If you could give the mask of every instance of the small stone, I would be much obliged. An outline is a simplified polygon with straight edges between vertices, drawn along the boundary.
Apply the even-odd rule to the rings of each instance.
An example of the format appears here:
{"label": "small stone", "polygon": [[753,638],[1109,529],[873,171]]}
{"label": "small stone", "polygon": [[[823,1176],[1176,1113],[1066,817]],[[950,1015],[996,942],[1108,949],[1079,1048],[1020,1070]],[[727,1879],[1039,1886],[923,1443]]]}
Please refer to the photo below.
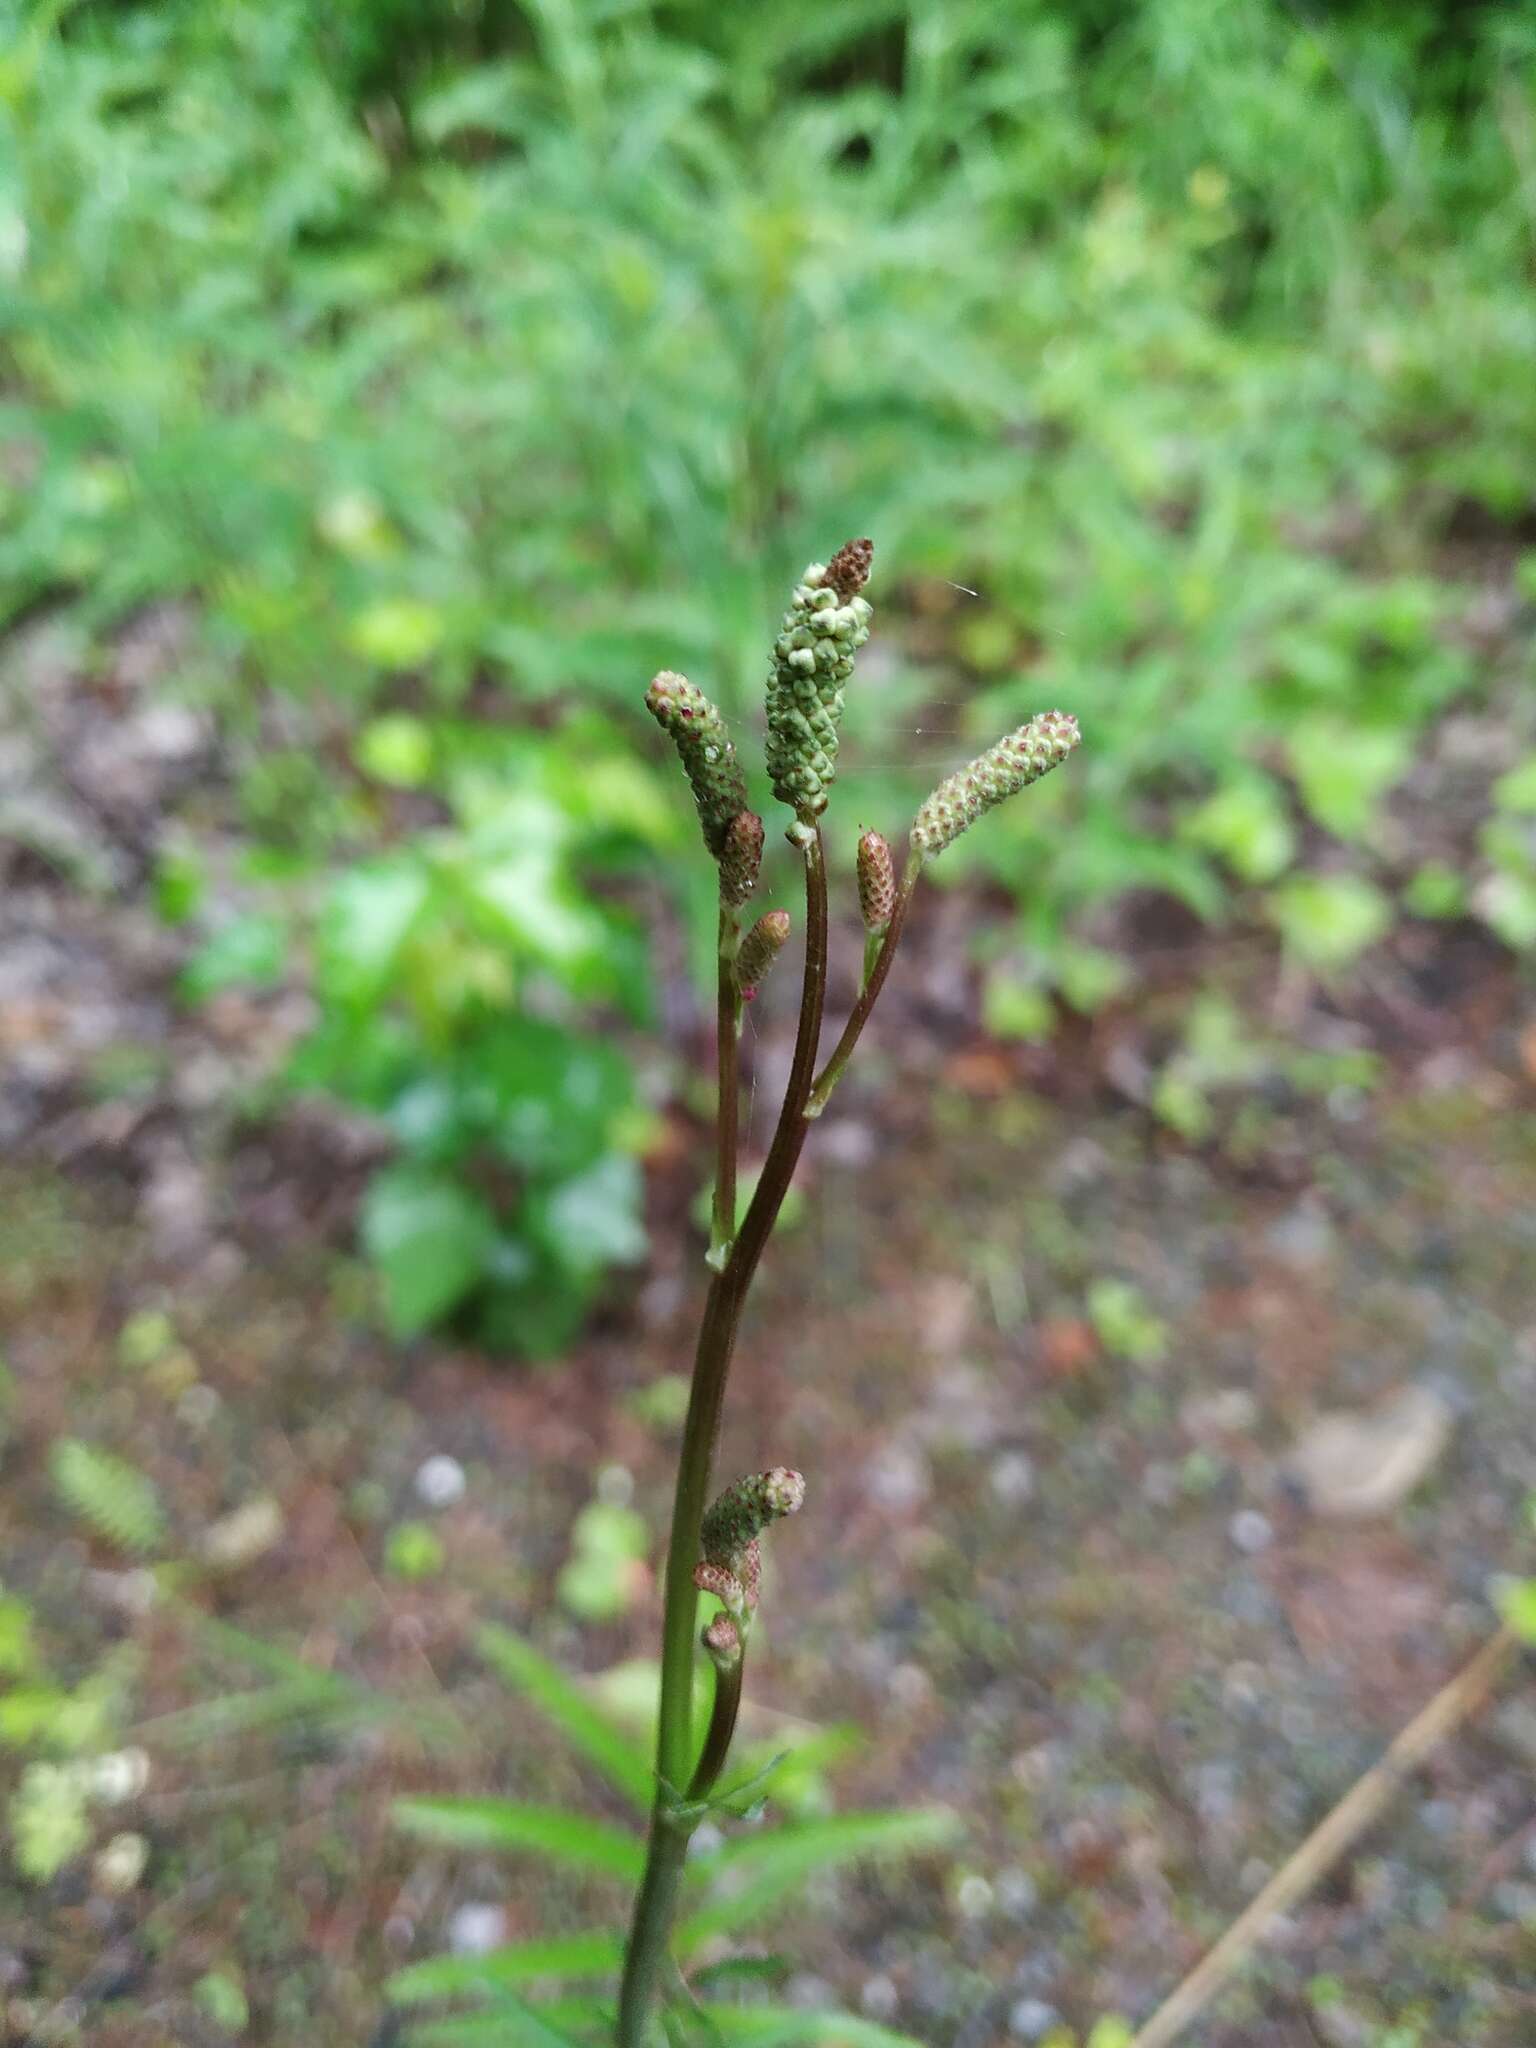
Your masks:
{"label": "small stone", "polygon": [[506,1944],[508,1933],[507,1913],[502,1906],[489,1902],[466,1902],[451,1914],[447,1929],[448,1945],[453,1954],[464,1956],[484,1956]]}
{"label": "small stone", "polygon": [[415,1475],[414,1489],[419,1499],[428,1507],[442,1509],[455,1504],[463,1498],[467,1484],[466,1474],[458,1460],[446,1454],[439,1453],[429,1457],[422,1464]]}
{"label": "small stone", "polygon": [[897,1665],[890,1675],[889,1688],[892,1698],[901,1706],[910,1710],[925,1706],[932,1697],[933,1687],[930,1677],[923,1668],[911,1662]]}
{"label": "small stone", "polygon": [[996,1498],[1005,1506],[1018,1506],[1030,1499],[1034,1491],[1035,1477],[1033,1462],[1024,1453],[1010,1452],[1000,1456],[993,1462],[989,1476],[991,1488]]}
{"label": "small stone", "polygon": [[861,2008],[872,2018],[882,2023],[893,2019],[899,2007],[899,1993],[893,1980],[886,1974],[878,1974],[867,1979],[860,1992]]}
{"label": "small stone", "polygon": [[604,1505],[621,1508],[628,1507],[633,1500],[635,1488],[634,1476],[627,1467],[613,1463],[602,1467],[597,1476],[595,1490],[597,1497]]}
{"label": "small stone", "polygon": [[284,1534],[285,1523],[280,1505],[271,1496],[260,1496],[238,1507],[212,1524],[203,1535],[200,1550],[204,1562],[215,1570],[233,1571],[245,1568],[277,1546]]}
{"label": "small stone", "polygon": [[1440,1392],[1426,1386],[1410,1384],[1377,1409],[1365,1413],[1341,1412],[1320,1416],[1302,1433],[1286,1462],[1286,1474],[1316,1513],[1337,1518],[1364,1517],[1389,1512],[1419,1485],[1448,1446],[1454,1424],[1450,1404]]}
{"label": "small stone", "polygon": [[995,1886],[999,1908],[1012,1920],[1020,1922],[1027,1920],[1035,1913],[1039,1903],[1039,1888],[1033,1878],[1023,1870],[1010,1868],[998,1873]]}
{"label": "small stone", "polygon": [[805,1972],[793,1977],[786,1988],[787,2002],[800,2009],[814,2011],[835,2003],[835,1994],[826,1981],[818,1976]]}
{"label": "small stone", "polygon": [[1044,2000],[1026,1996],[1014,2002],[1009,2011],[1008,2026],[1015,2038],[1029,2042],[1040,2040],[1059,2023],[1060,2017],[1057,2009]]}
{"label": "small stone", "polygon": [[869,1497],[874,1503],[892,1513],[911,1512],[927,1498],[931,1490],[931,1478],[928,1463],[915,1449],[893,1442],[871,1460],[866,1470],[866,1485]]}
{"label": "small stone", "polygon": [[133,1747],[96,1758],[88,1766],[91,1796],[105,1804],[122,1804],[142,1794],[149,1781],[151,1765],[148,1755],[142,1748]]}
{"label": "small stone", "polygon": [[1245,1555],[1256,1555],[1269,1547],[1274,1537],[1273,1526],[1265,1515],[1254,1509],[1244,1509],[1235,1514],[1229,1524],[1229,1536],[1235,1547]]}
{"label": "small stone", "polygon": [[961,1878],[956,1888],[955,1897],[956,1908],[963,1918],[976,1919],[984,1917],[992,1908],[994,1901],[994,1891],[990,1882],[981,1874],[971,1873]]}
{"label": "small stone", "polygon": [[113,1895],[120,1895],[134,1890],[142,1878],[148,1862],[149,1849],[146,1839],[138,1833],[122,1833],[112,1838],[94,1858],[92,1866],[93,1882],[98,1890]]}

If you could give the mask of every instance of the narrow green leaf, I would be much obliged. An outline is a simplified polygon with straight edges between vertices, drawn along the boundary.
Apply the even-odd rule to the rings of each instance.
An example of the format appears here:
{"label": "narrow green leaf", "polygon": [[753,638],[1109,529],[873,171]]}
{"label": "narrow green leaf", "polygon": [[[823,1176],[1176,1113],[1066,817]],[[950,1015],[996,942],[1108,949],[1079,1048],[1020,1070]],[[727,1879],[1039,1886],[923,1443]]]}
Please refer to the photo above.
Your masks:
{"label": "narrow green leaf", "polygon": [[501,1627],[485,1626],[477,1635],[477,1648],[504,1678],[540,1709],[569,1742],[640,1811],[648,1811],[653,1798],[653,1776],[648,1759],[609,1717],[592,1705],[580,1688],[562,1671],[522,1639]]}
{"label": "narrow green leaf", "polygon": [[391,2000],[407,2004],[489,1990],[502,1990],[544,1980],[558,1981],[607,1974],[622,1962],[623,1942],[617,1934],[590,1932],[567,1937],[513,1944],[480,1956],[437,1956],[400,1971],[389,1979],[386,1988]]}
{"label": "narrow green leaf", "polygon": [[730,1895],[714,1898],[679,1927],[675,1946],[684,1955],[714,1936],[750,1923],[820,1870],[879,1854],[910,1853],[939,1844],[956,1832],[955,1816],[942,1809],[906,1813],[850,1815],[799,1824],[727,1843],[722,1849],[691,1862],[688,1873],[708,1889],[728,1880]]}
{"label": "narrow green leaf", "polygon": [[492,1798],[417,1797],[395,1800],[392,1811],[396,1824],[425,1839],[456,1846],[498,1851],[524,1851],[561,1863],[638,1882],[643,1866],[642,1844],[634,1837],[606,1824],[557,1809],[534,1807]]}
{"label": "narrow green leaf", "polygon": [[565,2048],[574,2043],[583,2048],[596,2040],[611,2041],[613,2026],[613,2005],[597,2000],[560,2000],[533,2008],[507,1998],[491,2010],[412,2025],[406,2037],[408,2048],[552,2048],[556,2042]]}
{"label": "narrow green leaf", "polygon": [[726,2041],[749,2043],[752,2048],[790,2048],[790,2044],[826,2044],[826,2048],[919,2048],[914,2038],[860,2017],[834,2012],[812,2012],[769,2006],[740,2007],[711,2005],[704,2010]]}

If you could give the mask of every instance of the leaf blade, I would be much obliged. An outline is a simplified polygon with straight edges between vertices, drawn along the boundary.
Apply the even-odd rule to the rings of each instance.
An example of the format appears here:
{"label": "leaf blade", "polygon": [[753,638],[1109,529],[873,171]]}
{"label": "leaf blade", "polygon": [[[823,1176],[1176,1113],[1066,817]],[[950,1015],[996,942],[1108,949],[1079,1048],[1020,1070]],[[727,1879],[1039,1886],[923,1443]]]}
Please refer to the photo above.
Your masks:
{"label": "leaf blade", "polygon": [[610,1718],[588,1700],[582,1690],[563,1671],[515,1633],[494,1625],[485,1625],[475,1638],[481,1654],[560,1731],[577,1751],[641,1812],[648,1811],[653,1799],[654,1779],[648,1760]]}
{"label": "leaf blade", "polygon": [[638,1838],[600,1821],[552,1808],[531,1806],[494,1798],[414,1797],[396,1800],[391,1810],[396,1824],[424,1839],[454,1846],[502,1852],[524,1852],[595,1873],[637,1883],[644,1865],[643,1847]]}

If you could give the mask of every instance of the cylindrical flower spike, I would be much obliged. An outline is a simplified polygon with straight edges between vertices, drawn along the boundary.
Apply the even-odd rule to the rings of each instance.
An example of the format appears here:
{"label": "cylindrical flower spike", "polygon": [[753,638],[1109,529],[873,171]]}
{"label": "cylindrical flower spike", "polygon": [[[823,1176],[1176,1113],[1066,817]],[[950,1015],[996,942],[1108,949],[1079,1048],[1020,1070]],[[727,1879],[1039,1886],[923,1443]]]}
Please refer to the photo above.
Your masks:
{"label": "cylindrical flower spike", "polygon": [[872,542],[863,539],[847,542],[826,565],[811,563],[796,589],[774,646],[767,690],[767,764],[775,796],[795,810],[798,825],[788,836],[808,842],[834,782],[844,687],[853,669],[855,653],[868,637],[871,608],[860,593],[868,577],[873,553]]}
{"label": "cylindrical flower spike", "polygon": [[771,1522],[799,1511],[805,1497],[805,1480],[799,1472],[782,1466],[742,1478],[719,1495],[704,1516],[701,1533],[701,1547],[704,1564],[721,1567],[739,1579],[744,1569],[751,1573],[745,1556],[750,1546]]}
{"label": "cylindrical flower spike", "polygon": [[722,716],[713,702],[681,675],[663,670],[653,680],[645,696],[646,707],[673,739],[692,789],[708,850],[718,860],[722,859],[734,819],[749,811],[747,786]]}
{"label": "cylindrical flower spike", "polygon": [[756,921],[742,940],[736,963],[737,983],[743,1000],[749,1001],[754,997],[761,982],[789,937],[791,920],[788,912],[781,909],[767,912]]}
{"label": "cylindrical flower spike", "polygon": [[894,861],[889,843],[880,833],[870,830],[864,832],[859,839],[856,859],[858,890],[861,914],[867,932],[874,934],[884,933],[895,908],[897,885]]}
{"label": "cylindrical flower spike", "polygon": [[939,854],[984,813],[1043,776],[1067,758],[1081,742],[1077,719],[1058,710],[1038,715],[939,785],[920,807],[911,831],[911,845],[926,857]]}
{"label": "cylindrical flower spike", "polygon": [[762,818],[750,811],[741,811],[728,826],[719,860],[721,895],[728,905],[739,907],[747,902],[756,887],[764,848],[765,832]]}

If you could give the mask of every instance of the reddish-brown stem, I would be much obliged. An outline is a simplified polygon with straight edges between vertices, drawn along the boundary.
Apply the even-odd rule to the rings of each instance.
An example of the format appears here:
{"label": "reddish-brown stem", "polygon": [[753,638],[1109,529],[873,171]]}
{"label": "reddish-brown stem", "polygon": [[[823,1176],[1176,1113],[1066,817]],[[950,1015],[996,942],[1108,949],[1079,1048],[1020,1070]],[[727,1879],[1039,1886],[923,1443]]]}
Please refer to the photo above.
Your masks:
{"label": "reddish-brown stem", "polygon": [[654,1990],[662,1967],[690,1829],[676,1809],[692,1782],[692,1689],[696,1650],[697,1594],[693,1579],[727,1380],[746,1294],[793,1177],[808,1126],[804,1111],[813,1084],[824,1002],[827,960],[827,901],[824,846],[819,830],[806,848],[806,946],[800,1012],[790,1075],[777,1126],[751,1201],[723,1266],[711,1281],[699,1333],[676,1487],[666,1572],[657,1762],[658,1783],[644,1876],[636,1903],[620,1992],[618,2048],[640,2048]]}
{"label": "reddish-brown stem", "polygon": [[716,1165],[709,1263],[717,1268],[724,1263],[736,1227],[739,1093],[739,1023],[741,1004],[735,966],[739,924],[733,909],[722,899],[719,912],[717,956],[717,1075],[718,1083]]}
{"label": "reddish-brown stem", "polygon": [[907,914],[923,865],[923,857],[914,849],[909,855],[890,920],[878,952],[842,1034],[822,1073],[817,1077],[806,1100],[805,1115],[808,1120],[819,1115],[846,1066],[882,989],[903,931]]}

